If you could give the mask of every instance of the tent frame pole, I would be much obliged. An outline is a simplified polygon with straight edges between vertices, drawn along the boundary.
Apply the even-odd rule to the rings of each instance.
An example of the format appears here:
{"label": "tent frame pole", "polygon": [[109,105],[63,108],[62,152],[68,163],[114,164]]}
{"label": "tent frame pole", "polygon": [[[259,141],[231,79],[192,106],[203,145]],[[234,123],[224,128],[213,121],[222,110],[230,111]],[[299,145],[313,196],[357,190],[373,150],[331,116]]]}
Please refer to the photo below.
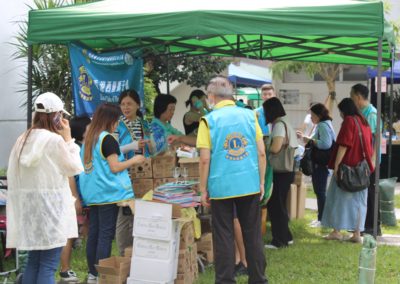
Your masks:
{"label": "tent frame pole", "polygon": [[166,77],[167,81],[167,94],[170,95],[170,76],[169,61],[170,57],[169,52],[170,54],[169,46],[166,47],[167,52],[166,59],[167,79]]}
{"label": "tent frame pole", "polygon": [[394,67],[395,51],[394,46],[391,51],[391,78],[390,87],[389,108],[389,118],[388,127],[389,131],[388,152],[388,178],[392,177],[391,176],[392,154],[392,134],[393,114],[393,98],[394,92],[393,94],[394,74]]}
{"label": "tent frame pole", "polygon": [[375,178],[374,207],[373,234],[374,238],[377,239],[378,215],[379,193],[380,164],[379,149],[380,149],[381,137],[380,133],[381,133],[380,125],[381,123],[381,108],[382,104],[381,99],[381,92],[382,62],[382,38],[380,37],[378,41],[378,63],[377,70],[378,68],[377,81],[377,122],[375,136],[375,150],[376,154],[375,165]]}
{"label": "tent frame pole", "polygon": [[30,43],[28,46],[28,61],[27,80],[27,84],[28,82],[27,89],[27,129],[31,128],[32,122],[32,116],[33,96],[33,90],[32,86],[33,82],[32,78],[33,68],[33,47]]}

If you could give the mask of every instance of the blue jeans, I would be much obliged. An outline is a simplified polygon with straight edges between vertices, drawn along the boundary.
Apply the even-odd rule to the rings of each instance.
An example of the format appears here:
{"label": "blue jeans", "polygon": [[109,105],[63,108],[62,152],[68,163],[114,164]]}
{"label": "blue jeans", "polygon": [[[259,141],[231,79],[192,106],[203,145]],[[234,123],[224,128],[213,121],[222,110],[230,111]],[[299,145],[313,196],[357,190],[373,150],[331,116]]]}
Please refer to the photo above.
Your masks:
{"label": "blue jeans", "polygon": [[326,166],[314,165],[312,176],[312,181],[314,192],[315,193],[317,197],[318,215],[318,221],[321,221],[325,204],[326,196],[327,181],[329,173],[328,169]]}
{"label": "blue jeans", "polygon": [[46,250],[33,250],[28,252],[28,259],[26,267],[23,274],[22,284],[55,284],[55,274],[57,270],[59,264],[62,247]]}
{"label": "blue jeans", "polygon": [[90,206],[89,229],[86,251],[87,260],[89,271],[92,275],[97,276],[98,274],[95,265],[98,264],[99,260],[110,257],[112,245],[112,241],[115,235],[116,225],[119,207],[115,204],[104,205]]}

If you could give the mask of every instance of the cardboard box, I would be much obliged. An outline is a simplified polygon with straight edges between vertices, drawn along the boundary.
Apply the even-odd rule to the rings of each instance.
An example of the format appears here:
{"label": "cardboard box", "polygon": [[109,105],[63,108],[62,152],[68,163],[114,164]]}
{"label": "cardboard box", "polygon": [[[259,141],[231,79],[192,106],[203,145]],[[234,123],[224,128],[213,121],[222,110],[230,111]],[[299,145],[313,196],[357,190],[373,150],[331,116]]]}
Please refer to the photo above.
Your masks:
{"label": "cardboard box", "polygon": [[190,270],[191,265],[190,258],[190,252],[188,248],[184,248],[186,249],[181,249],[179,250],[177,272],[180,273],[184,273],[189,270]]}
{"label": "cardboard box", "polygon": [[307,189],[304,182],[303,182],[300,187],[298,185],[297,190],[297,219],[304,218],[305,214],[305,205],[306,199]]}
{"label": "cardboard box", "polygon": [[132,166],[130,170],[131,176],[132,179],[143,178],[151,178],[153,177],[152,160],[149,158],[148,157],[144,163],[143,163]]}
{"label": "cardboard box", "polygon": [[295,174],[294,182],[293,183],[297,186],[301,186],[301,185],[303,181],[303,173],[300,171],[296,171]]}
{"label": "cardboard box", "polygon": [[174,284],[174,281],[172,280],[167,282],[163,281],[155,281],[139,280],[132,277],[129,277],[127,280],[126,284]]}
{"label": "cardboard box", "polygon": [[193,273],[189,270],[186,271],[181,273],[179,273],[177,274],[177,278],[176,278],[174,283],[177,284],[192,284],[194,281],[193,277]]}
{"label": "cardboard box", "polygon": [[287,205],[288,215],[290,220],[295,219],[296,219],[297,215],[297,187],[295,184],[291,184],[287,199]]}
{"label": "cardboard box", "polygon": [[181,230],[180,237],[180,248],[182,249],[186,248],[190,246],[195,242],[194,235],[194,227],[193,222],[189,222],[185,224],[184,224]]}
{"label": "cardboard box", "polygon": [[133,236],[137,237],[168,241],[173,240],[177,235],[179,239],[179,223],[172,220],[172,205],[164,203],[136,200],[135,205],[135,214],[133,232]]}
{"label": "cardboard box", "polygon": [[129,274],[129,270],[131,262],[130,257],[122,257],[114,256],[109,258],[99,260],[99,264],[95,266],[99,273],[98,282],[100,284],[124,284]]}
{"label": "cardboard box", "polygon": [[[199,175],[199,164],[200,158],[198,157],[194,158],[180,158],[178,163],[179,163],[181,169],[183,168],[187,168],[188,170],[188,176],[193,177],[198,177]],[[182,169],[181,172],[182,174]]]}
{"label": "cardboard box", "polygon": [[207,233],[203,234],[197,243],[197,251],[200,252],[212,251],[213,249],[212,233]]}
{"label": "cardboard box", "polygon": [[131,264],[131,276],[135,279],[158,282],[169,282],[174,280],[177,275],[179,247],[179,235],[176,235],[175,239],[168,241],[153,240],[140,238],[134,238],[134,252]]}
{"label": "cardboard box", "polygon": [[153,170],[153,177],[156,178],[168,178],[173,177],[173,170],[177,165],[177,159],[175,155],[173,156],[168,155],[165,155],[161,156],[157,156],[153,158],[153,162],[152,166]]}
{"label": "cardboard box", "polygon": [[153,180],[154,179],[133,179],[133,187],[135,195],[135,198],[141,198],[149,191],[154,189]]}
{"label": "cardboard box", "polygon": [[133,253],[133,246],[128,246],[130,247],[125,248],[124,253],[124,257],[128,257],[131,258]]}

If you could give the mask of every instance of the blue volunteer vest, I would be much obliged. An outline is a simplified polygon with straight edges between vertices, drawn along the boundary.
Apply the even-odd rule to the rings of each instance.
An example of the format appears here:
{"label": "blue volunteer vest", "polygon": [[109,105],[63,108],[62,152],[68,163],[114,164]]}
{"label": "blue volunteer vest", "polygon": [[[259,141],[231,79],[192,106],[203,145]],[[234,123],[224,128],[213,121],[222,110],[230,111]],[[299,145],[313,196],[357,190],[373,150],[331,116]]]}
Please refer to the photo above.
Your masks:
{"label": "blue volunteer vest", "polygon": [[[123,146],[131,143],[134,141],[132,136],[127,126],[123,120],[124,119],[120,119],[119,122],[116,132],[120,146]],[[134,155],[134,151],[129,151],[129,152],[125,154],[127,160],[133,157]]]}
{"label": "blue volunteer vest", "polygon": [[269,135],[269,128],[267,124],[266,123],[264,112],[264,110],[262,106],[255,110],[257,114],[258,118],[258,121],[262,131],[263,135]]}
{"label": "blue volunteer vest", "polygon": [[[110,134],[104,130],[100,135],[98,140],[93,150],[92,165],[84,165],[85,171],[79,175],[79,183],[82,196],[84,203],[88,205],[98,205],[110,203],[115,203],[126,200],[133,199],[134,195],[131,181],[128,175],[128,171],[126,170],[116,173],[112,173],[108,163],[101,153],[101,144],[106,135]],[[81,158],[84,162],[84,149],[85,145],[83,145],[81,153]],[[119,156],[119,161],[125,161],[122,152]]]}
{"label": "blue volunteer vest", "polygon": [[210,198],[217,199],[231,198],[259,193],[259,186],[260,184],[258,166],[258,155],[256,141],[255,114],[250,110],[238,107],[230,106],[216,109],[204,117],[210,129],[211,143],[211,158],[209,175],[208,180],[208,189]]}

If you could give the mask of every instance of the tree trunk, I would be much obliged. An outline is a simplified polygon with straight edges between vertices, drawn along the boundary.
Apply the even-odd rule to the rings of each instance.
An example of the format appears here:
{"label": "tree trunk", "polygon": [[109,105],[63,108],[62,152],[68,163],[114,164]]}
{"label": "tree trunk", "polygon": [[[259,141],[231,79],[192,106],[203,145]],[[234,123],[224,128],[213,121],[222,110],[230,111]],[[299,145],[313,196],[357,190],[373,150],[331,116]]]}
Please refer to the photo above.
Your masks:
{"label": "tree trunk", "polygon": [[[336,99],[335,82],[335,78],[330,78],[330,79],[326,81],[329,93],[325,103],[325,105],[329,111],[329,112],[332,117],[333,106]],[[335,76],[336,78],[336,73]]]}

